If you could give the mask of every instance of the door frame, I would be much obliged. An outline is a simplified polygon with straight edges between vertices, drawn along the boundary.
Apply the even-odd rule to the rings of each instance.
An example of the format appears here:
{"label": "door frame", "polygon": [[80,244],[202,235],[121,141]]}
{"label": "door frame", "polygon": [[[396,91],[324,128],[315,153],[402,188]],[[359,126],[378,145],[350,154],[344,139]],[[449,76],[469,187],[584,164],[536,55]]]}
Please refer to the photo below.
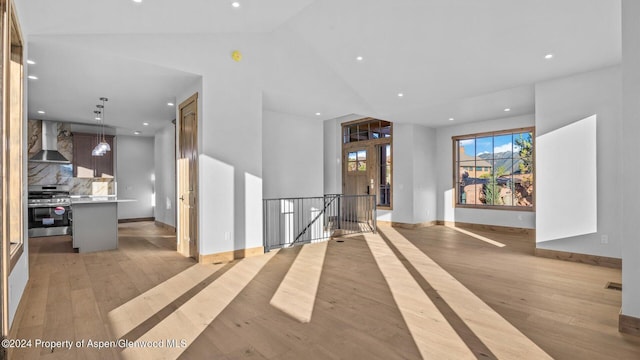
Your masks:
{"label": "door frame", "polygon": [[[177,251],[183,255],[188,257],[192,257],[199,261],[199,249],[198,245],[199,237],[199,212],[198,201],[199,181],[198,162],[194,163],[195,181],[192,197],[189,201],[195,208],[194,214],[195,218],[195,229],[187,229],[190,233],[192,230],[195,235],[194,248],[190,247],[189,244],[180,243],[180,235],[185,225],[182,222],[180,215],[182,209],[180,189],[181,181],[180,172],[180,157],[182,153],[181,131],[183,124],[183,109],[195,102],[195,114],[196,120],[194,128],[194,139],[197,155],[199,155],[198,126],[199,119],[198,106],[198,91],[180,103],[178,110],[178,116],[176,130],[176,199],[177,209],[176,213],[177,219]],[[188,228],[191,225],[185,224]]]}
{"label": "door frame", "polygon": [[[9,319],[9,276],[24,253],[24,247],[28,244],[26,236],[25,217],[26,195],[24,189],[26,174],[26,156],[23,149],[26,138],[26,120],[24,116],[24,42],[13,0],[0,0],[0,12],[2,16],[0,34],[2,38],[2,60],[2,75],[0,81],[2,82],[1,101],[0,141],[2,145],[0,151],[0,161],[2,165],[0,187],[0,198],[2,202],[0,209],[0,231],[2,235],[0,258],[0,326],[2,339],[9,337],[10,326]],[[0,347],[0,358],[4,358],[6,354],[6,349]]]}
{"label": "door frame", "polygon": [[[348,162],[347,158],[348,154],[356,149],[367,149],[367,175],[369,180],[374,179],[374,186],[370,189],[369,194],[375,196],[376,206],[378,210],[393,210],[393,182],[395,166],[393,160],[395,156],[393,143],[394,123],[389,121],[369,117],[341,123],[340,126],[341,160],[341,192],[346,195],[346,182]],[[390,145],[391,153],[391,162],[389,195],[389,205],[378,205],[379,191],[379,180],[380,176],[379,167],[380,167],[378,149],[382,146]],[[357,141],[347,141],[346,128],[355,125],[368,125],[377,122],[375,121],[388,122],[390,128],[389,137],[385,137],[365,139]]]}

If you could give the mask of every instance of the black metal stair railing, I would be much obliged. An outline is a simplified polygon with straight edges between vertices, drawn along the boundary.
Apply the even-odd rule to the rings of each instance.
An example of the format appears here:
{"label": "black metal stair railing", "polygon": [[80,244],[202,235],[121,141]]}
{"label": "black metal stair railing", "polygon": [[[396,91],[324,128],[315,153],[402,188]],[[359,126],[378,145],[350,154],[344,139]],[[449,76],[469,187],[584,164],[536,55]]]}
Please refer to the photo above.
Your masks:
{"label": "black metal stair railing", "polygon": [[266,251],[276,248],[293,246],[294,245],[327,240],[333,236],[376,231],[376,208],[375,195],[357,195],[327,194],[321,197],[311,197],[268,199],[263,200],[263,219],[264,247]]}

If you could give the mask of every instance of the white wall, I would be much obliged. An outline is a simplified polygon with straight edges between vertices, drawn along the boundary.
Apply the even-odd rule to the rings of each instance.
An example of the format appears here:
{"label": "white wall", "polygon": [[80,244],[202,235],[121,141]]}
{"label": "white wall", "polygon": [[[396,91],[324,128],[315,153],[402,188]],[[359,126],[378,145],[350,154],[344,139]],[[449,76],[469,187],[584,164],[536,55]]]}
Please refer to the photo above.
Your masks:
{"label": "white wall", "polygon": [[591,234],[598,232],[597,201],[597,133],[597,114],[586,118],[536,137],[535,141],[536,161],[536,241],[539,247],[544,246],[543,242]]}
{"label": "white wall", "polygon": [[270,111],[263,111],[262,154],[263,178],[263,198],[302,197],[323,196],[323,123],[315,119],[302,118],[293,115]]}
{"label": "white wall", "polygon": [[153,217],[155,196],[154,198],[155,186],[154,181],[155,177],[154,170],[154,139],[149,137],[118,135],[116,138],[116,175],[118,198],[137,200],[133,202],[128,202],[118,203],[118,219],[128,219]]}
{"label": "white wall", "polygon": [[487,210],[483,209],[461,208],[454,207],[453,180],[453,170],[452,137],[477,133],[513,129],[534,126],[534,114],[487,121],[470,123],[438,128],[436,132],[437,142],[436,153],[437,165],[436,169],[437,177],[437,219],[446,221],[524,228],[531,229],[535,228],[535,213],[530,211]]}
{"label": "white wall", "polygon": [[386,221],[390,221],[410,224],[413,223],[413,207],[414,173],[413,168],[414,164],[413,159],[413,135],[414,125],[394,123],[393,125],[392,162],[392,183],[392,202],[393,210],[389,211],[385,210],[378,210],[378,219]]}
{"label": "white wall", "polygon": [[176,225],[176,190],[175,147],[175,124],[168,123],[165,127],[156,132],[154,139],[154,158],[155,180],[155,197],[156,205],[154,208],[154,216],[156,221],[175,227]]}
{"label": "white wall", "polygon": [[[536,136],[538,137],[592,115],[597,115],[596,137],[597,147],[597,232],[594,233],[539,243],[539,248],[620,258],[621,254],[621,230],[622,200],[626,193],[622,173],[622,141],[621,98],[621,70],[618,66],[603,69],[539,83],[535,85],[536,107]],[[608,236],[608,243],[602,243],[602,236]],[[594,194],[585,194],[585,196],[594,196]],[[633,187],[627,187],[630,191]]]}
{"label": "white wall", "polygon": [[[640,179],[640,169],[637,157],[638,152],[637,145],[640,134],[640,74],[640,25],[638,21],[640,15],[640,2],[633,0],[622,0],[622,100],[623,104],[622,137],[622,156],[618,157],[619,161],[628,166],[622,166],[620,174],[622,179],[631,180]],[[636,196],[622,196],[622,203],[622,275],[623,290],[621,314],[640,318],[640,242],[638,238],[640,231],[640,204]],[[633,184],[625,181],[625,187],[633,189]]]}
{"label": "white wall", "polygon": [[[262,246],[262,149],[262,111],[261,92],[247,83],[235,84],[227,89],[210,89],[205,81],[203,90],[204,100],[203,108],[206,118],[201,119],[200,133],[202,137],[201,155],[232,166],[232,177],[221,181],[226,184],[231,179],[233,187],[223,187],[214,180],[219,178],[216,167],[210,167],[208,162],[200,162],[200,185],[209,191],[209,196],[201,193],[200,203],[202,212],[200,218],[200,240],[205,242],[201,248],[201,254],[208,254]],[[220,213],[233,214],[233,221],[217,222]],[[233,200],[222,204],[217,202],[218,197],[225,198],[231,188]]]}
{"label": "white wall", "polygon": [[341,136],[339,123],[337,119],[331,119],[323,121],[323,192],[326,194],[338,194],[342,193],[341,178],[342,171],[341,170]]}
{"label": "white wall", "polygon": [[437,206],[437,171],[435,171],[437,164],[437,160],[435,148],[436,144],[436,130],[431,128],[415,125],[413,128],[413,149],[414,191],[413,198],[414,202],[413,207],[413,223],[417,223],[430,222],[436,220]]}
{"label": "white wall", "polygon": [[9,275],[9,324],[11,325],[14,318],[23,293],[26,287],[29,278],[28,245],[28,241],[25,239],[25,248],[22,255]]}

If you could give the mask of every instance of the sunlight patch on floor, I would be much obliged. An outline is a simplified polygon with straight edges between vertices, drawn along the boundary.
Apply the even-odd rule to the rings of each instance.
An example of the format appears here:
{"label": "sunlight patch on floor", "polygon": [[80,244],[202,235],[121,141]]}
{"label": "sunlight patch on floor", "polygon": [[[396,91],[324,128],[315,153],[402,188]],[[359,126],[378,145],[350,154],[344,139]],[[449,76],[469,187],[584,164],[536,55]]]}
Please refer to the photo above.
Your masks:
{"label": "sunlight patch on floor", "polygon": [[498,359],[552,359],[545,352],[462,284],[396,230],[388,226],[383,229],[379,229],[420,274],[475,334],[492,352]]}
{"label": "sunlight patch on floor", "polygon": [[459,232],[475,238],[477,239],[499,247],[505,247],[506,245],[497,241],[488,238],[474,233],[457,227],[448,226],[447,228],[452,229]]}
{"label": "sunlight patch on floor", "polygon": [[328,242],[324,241],[319,243],[306,245],[302,247],[296,258],[271,300],[270,304],[301,322],[306,323],[310,322],[315,302],[318,287],[322,271]]}
{"label": "sunlight patch on floor", "polygon": [[395,301],[423,358],[444,359],[475,359],[475,356],[451,326],[389,247],[379,235],[365,234],[365,239],[375,260],[387,283]]}
{"label": "sunlight patch on floor", "polygon": [[119,338],[126,334],[150,318],[159,311],[174,301],[202,281],[220,269],[224,265],[206,265],[196,264],[124,304],[109,312],[108,319],[112,332],[115,338]]}
{"label": "sunlight patch on floor", "polygon": [[126,348],[121,354],[122,359],[140,359],[144,358],[157,359],[174,359],[179,357],[196,339],[205,329],[235,298],[239,294],[278,251],[274,250],[262,255],[243,259],[196,295],[138,339],[138,342],[164,341],[171,339],[185,340],[186,346],[165,347],[161,348],[137,347]]}

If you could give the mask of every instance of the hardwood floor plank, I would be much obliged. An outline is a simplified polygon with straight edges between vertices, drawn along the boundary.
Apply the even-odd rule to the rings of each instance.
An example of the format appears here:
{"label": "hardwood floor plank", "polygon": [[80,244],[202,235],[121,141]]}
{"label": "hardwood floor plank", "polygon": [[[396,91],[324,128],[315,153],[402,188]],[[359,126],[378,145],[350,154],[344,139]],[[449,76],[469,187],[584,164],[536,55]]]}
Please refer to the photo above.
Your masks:
{"label": "hardwood floor plank", "polygon": [[302,248],[286,275],[280,284],[276,292],[271,299],[270,304],[301,322],[306,323],[310,322],[315,302],[319,282],[325,257],[327,242],[322,242],[315,244],[310,244]]}
{"label": "hardwood floor plank", "polygon": [[[475,334],[489,349],[498,359],[521,358],[552,359],[549,355],[496,312],[458,281],[449,273],[443,269],[402,235],[391,227],[380,227],[379,231],[388,239],[417,270],[424,279],[429,283]],[[509,342],[504,342],[505,338],[509,338]]]}
{"label": "hardwood floor plank", "polygon": [[[497,238],[508,246],[498,249],[488,246],[467,246],[462,238],[449,236],[452,230],[437,226],[426,231],[396,230],[448,272],[546,352],[555,359],[591,358],[607,359],[640,357],[640,338],[623,338],[612,321],[618,314],[620,307],[620,293],[604,289],[605,281],[616,281],[620,275],[620,270],[548,259],[536,258],[533,254],[535,243],[497,233],[480,233],[488,237]],[[608,350],[609,354],[600,354],[594,351],[587,351],[570,339],[587,337],[593,346]],[[599,335],[586,335],[582,328],[585,324],[573,325],[577,319],[587,322],[590,327],[598,328]],[[616,340],[604,335],[608,333],[616,334]]]}
{"label": "hardwood floor plank", "polygon": [[397,305],[401,312],[423,357],[427,358],[432,357],[437,358],[474,359],[474,355],[453,329],[405,268],[385,243],[379,235],[365,234],[364,236],[370,249],[392,292]]}
{"label": "hardwood floor plank", "polygon": [[[177,333],[189,343],[196,339],[199,335],[238,294],[278,251],[273,251],[264,255],[242,259],[234,266],[213,283],[203,290],[140,338],[138,341],[152,341],[172,339]],[[136,359],[143,355],[157,359],[163,358],[172,359],[176,358],[185,350],[181,347],[158,349],[144,348],[127,348],[120,355],[125,359]]]}
{"label": "hardwood floor plank", "polygon": [[28,327],[39,326],[43,326],[46,313],[46,309],[49,286],[49,277],[46,276],[30,282],[27,288],[29,291],[30,296],[26,301],[25,308],[21,318],[15,320],[20,322],[21,326]]}
{"label": "hardwood floor plank", "polygon": [[183,294],[214,273],[223,266],[221,265],[204,265],[196,264],[175,276],[111,311],[108,316],[109,323],[112,329],[112,333],[115,337],[119,338],[126,334],[159,311],[174,301]]}

